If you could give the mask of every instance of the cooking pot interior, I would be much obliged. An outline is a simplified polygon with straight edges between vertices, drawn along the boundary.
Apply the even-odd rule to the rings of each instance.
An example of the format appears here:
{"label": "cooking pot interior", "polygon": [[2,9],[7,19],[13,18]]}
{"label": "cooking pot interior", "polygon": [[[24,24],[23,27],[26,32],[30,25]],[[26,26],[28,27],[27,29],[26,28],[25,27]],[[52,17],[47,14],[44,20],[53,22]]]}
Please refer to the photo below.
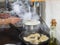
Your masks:
{"label": "cooking pot interior", "polygon": [[[22,32],[19,36],[20,39],[27,45],[27,44],[32,45],[36,45],[36,44],[32,44],[28,42],[24,41],[23,37],[29,36],[29,35],[33,33],[31,32]],[[47,36],[49,38],[50,38],[49,34],[48,34],[44,31],[41,29],[40,28],[38,32],[35,33],[43,34]],[[49,39],[46,41],[38,44],[39,45],[48,45],[49,41]]]}

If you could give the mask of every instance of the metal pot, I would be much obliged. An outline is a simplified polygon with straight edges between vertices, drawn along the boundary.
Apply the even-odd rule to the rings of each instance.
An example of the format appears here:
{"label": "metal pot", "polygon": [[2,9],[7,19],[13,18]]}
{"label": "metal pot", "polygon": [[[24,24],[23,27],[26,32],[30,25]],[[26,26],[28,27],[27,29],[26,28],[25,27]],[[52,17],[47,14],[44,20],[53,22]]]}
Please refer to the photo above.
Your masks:
{"label": "metal pot", "polygon": [[38,31],[38,30],[40,27],[40,21],[34,20],[27,20],[29,21],[25,21],[23,24],[23,28],[27,31],[34,31],[32,32]]}
{"label": "metal pot", "polygon": [[[30,35],[30,34],[34,34],[31,32],[27,32],[26,31],[22,32],[19,36],[19,39],[27,45],[48,45],[49,43],[49,38],[47,41],[41,42],[38,44],[33,44],[29,42],[27,42],[22,38],[25,37],[26,37]],[[40,29],[39,28],[40,31],[36,33],[47,35],[45,36],[49,37],[49,35],[45,32]]]}

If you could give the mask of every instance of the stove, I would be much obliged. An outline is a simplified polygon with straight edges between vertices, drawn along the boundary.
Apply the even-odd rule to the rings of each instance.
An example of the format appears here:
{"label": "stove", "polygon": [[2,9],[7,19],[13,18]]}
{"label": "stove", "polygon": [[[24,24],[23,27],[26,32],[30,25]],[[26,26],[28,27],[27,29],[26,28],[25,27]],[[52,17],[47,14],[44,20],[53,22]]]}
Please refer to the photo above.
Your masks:
{"label": "stove", "polygon": [[[2,44],[30,45],[31,44],[25,43],[19,39],[19,35],[20,33],[25,30],[22,27],[16,27],[14,25],[10,25],[11,26],[11,28],[9,28],[9,30],[6,30],[6,31],[0,32],[0,43],[2,43],[2,44],[0,44],[0,45],[2,45]],[[41,29],[42,29],[42,31],[45,31],[49,35],[49,31],[50,30],[46,24],[43,20],[41,20]],[[42,44],[42,45],[48,45],[48,43],[45,44]],[[7,40],[5,41],[5,40]],[[5,35],[6,35],[6,36]],[[4,36],[5,36],[5,37]],[[7,36],[7,37],[6,37]],[[3,43],[2,42],[3,42]]]}

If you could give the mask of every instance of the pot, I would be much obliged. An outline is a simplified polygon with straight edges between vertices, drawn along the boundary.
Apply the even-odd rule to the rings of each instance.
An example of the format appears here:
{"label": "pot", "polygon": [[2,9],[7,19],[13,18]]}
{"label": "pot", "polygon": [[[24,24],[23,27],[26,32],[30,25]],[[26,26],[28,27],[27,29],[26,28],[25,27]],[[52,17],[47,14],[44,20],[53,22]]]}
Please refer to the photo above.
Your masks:
{"label": "pot", "polygon": [[[33,44],[29,42],[24,40],[23,37],[26,37],[30,35],[30,34],[34,34],[31,32],[27,32],[26,31],[22,32],[19,36],[19,39],[27,45],[48,45],[49,43],[49,39],[43,42],[41,42],[37,44]],[[38,32],[35,33],[43,34],[47,36],[49,38],[48,34],[44,32],[45,33],[41,33],[44,31],[41,30]]]}
{"label": "pot", "polygon": [[39,27],[40,29],[40,21],[36,20],[28,20],[23,23],[23,28],[27,31],[31,31],[35,32],[38,31]]}

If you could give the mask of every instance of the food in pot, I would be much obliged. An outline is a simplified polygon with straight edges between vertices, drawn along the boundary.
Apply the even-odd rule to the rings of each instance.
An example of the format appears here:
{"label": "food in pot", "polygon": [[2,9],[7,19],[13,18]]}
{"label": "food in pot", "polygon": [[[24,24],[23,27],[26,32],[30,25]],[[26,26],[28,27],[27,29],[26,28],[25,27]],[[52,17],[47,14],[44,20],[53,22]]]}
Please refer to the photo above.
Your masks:
{"label": "food in pot", "polygon": [[28,35],[30,36],[24,37],[23,38],[26,42],[30,42],[32,44],[39,44],[41,42],[47,41],[49,39],[46,35],[37,33],[33,34]]}
{"label": "food in pot", "polygon": [[41,36],[39,40],[42,42],[47,41],[49,38],[45,35],[41,34]]}

